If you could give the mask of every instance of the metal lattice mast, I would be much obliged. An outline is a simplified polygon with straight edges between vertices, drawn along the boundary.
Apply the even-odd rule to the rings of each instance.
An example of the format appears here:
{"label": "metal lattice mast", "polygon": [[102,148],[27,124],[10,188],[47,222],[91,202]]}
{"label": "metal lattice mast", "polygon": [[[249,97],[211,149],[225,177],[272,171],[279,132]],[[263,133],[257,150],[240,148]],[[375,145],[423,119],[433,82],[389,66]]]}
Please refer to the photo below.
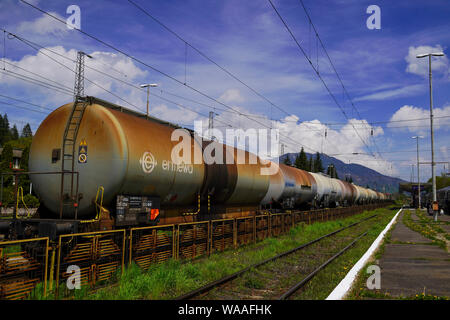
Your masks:
{"label": "metal lattice mast", "polygon": [[77,97],[83,97],[84,95],[84,80],[85,56],[92,58],[91,56],[81,51],[79,51],[77,55],[77,59],[76,66],[75,75],[74,96],[74,100],[77,100]]}

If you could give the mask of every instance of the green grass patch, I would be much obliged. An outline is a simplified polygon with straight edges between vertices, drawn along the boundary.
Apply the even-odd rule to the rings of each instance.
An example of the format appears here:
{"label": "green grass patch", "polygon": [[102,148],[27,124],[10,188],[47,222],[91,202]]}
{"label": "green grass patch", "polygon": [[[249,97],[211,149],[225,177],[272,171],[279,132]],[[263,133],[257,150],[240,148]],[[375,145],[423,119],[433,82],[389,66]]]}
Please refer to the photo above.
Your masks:
{"label": "green grass patch", "polygon": [[[119,277],[119,284],[114,287],[101,289],[94,293],[81,297],[85,299],[171,299],[211,282],[238,271],[246,267],[283,252],[350,224],[358,221],[375,213],[390,211],[386,209],[377,209],[370,212],[366,211],[360,214],[334,221],[320,222],[308,225],[302,223],[294,227],[285,235],[275,238],[269,238],[257,243],[219,253],[215,253],[207,257],[199,258],[193,261],[181,261],[169,260],[163,263],[151,266],[147,271],[143,271],[137,266],[133,264],[127,267],[123,275]],[[246,283],[250,287],[256,288],[261,287],[256,278],[250,277]]]}
{"label": "green grass patch", "polygon": [[445,239],[449,240],[448,235],[442,228],[432,220],[426,217],[424,212],[420,210],[416,210],[415,213],[419,220],[418,222],[412,219],[411,212],[410,210],[405,210],[403,216],[403,223],[410,229],[419,233],[428,239],[432,240],[432,244],[435,244],[448,251],[447,243],[446,243]]}

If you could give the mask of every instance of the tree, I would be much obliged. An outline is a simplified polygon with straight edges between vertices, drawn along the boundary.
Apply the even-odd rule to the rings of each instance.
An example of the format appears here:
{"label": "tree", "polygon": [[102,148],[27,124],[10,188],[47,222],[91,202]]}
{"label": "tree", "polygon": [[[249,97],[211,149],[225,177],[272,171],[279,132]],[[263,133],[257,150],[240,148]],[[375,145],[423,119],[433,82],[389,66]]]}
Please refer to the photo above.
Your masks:
{"label": "tree", "polygon": [[[0,172],[4,173],[12,171],[11,166],[11,165],[13,161],[13,150],[12,145],[8,143],[4,145],[2,152],[0,156]],[[10,175],[4,175],[4,186],[8,186],[12,181],[12,176]]]}
{"label": "tree", "polygon": [[[29,156],[30,146],[28,143],[23,150],[19,165],[22,170],[26,172],[28,171],[28,160]],[[21,175],[20,181],[20,185],[23,187],[24,193],[29,193],[30,189],[30,185],[31,181],[29,175]]]}
{"label": "tree", "polygon": [[311,155],[307,163],[307,171],[314,172],[314,165],[313,156]]}
{"label": "tree", "polygon": [[284,164],[287,165],[291,166],[292,164],[288,155],[286,155],[285,159],[283,161]]}
{"label": "tree", "polygon": [[19,139],[19,135],[18,130],[15,124],[14,125],[10,130],[11,139],[14,140],[15,140]]}
{"label": "tree", "polygon": [[[450,177],[444,176],[436,176],[436,190],[438,190],[448,186],[450,186]],[[428,183],[432,183],[432,179],[431,177],[428,181]]]}
{"label": "tree", "polygon": [[316,156],[314,163],[314,172],[323,172],[324,170],[320,156],[319,151],[318,153],[317,151]]}
{"label": "tree", "polygon": [[335,166],[332,164],[330,164],[327,169],[327,175],[328,175],[333,178],[339,179],[338,176]]}
{"label": "tree", "polygon": [[3,117],[0,117],[0,143],[2,146],[11,139],[11,135],[8,118],[6,112]]}
{"label": "tree", "polygon": [[25,137],[31,137],[33,136],[31,128],[28,122],[24,127],[22,131],[22,135],[20,136]]}
{"label": "tree", "polygon": [[308,165],[308,160],[305,152],[303,147],[302,147],[300,152],[297,156],[295,162],[295,167],[296,167],[303,170],[309,170]]}

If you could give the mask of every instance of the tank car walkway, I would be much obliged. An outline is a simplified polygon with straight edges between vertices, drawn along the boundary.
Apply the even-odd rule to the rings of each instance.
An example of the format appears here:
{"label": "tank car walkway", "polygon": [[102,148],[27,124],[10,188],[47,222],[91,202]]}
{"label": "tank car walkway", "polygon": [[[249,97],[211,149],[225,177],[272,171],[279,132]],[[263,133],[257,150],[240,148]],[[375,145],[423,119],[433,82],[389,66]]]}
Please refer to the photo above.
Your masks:
{"label": "tank car walkway", "polygon": [[[432,241],[407,227],[403,222],[404,210],[398,218],[397,222],[392,231],[390,242],[385,244],[385,249],[383,254],[379,261],[381,272],[381,291],[388,294],[393,297],[408,297],[423,293],[433,295],[450,297],[450,255],[447,251],[436,245],[431,245]],[[439,221],[450,220],[448,216],[439,216]],[[411,216],[415,221],[417,218],[413,212]]]}

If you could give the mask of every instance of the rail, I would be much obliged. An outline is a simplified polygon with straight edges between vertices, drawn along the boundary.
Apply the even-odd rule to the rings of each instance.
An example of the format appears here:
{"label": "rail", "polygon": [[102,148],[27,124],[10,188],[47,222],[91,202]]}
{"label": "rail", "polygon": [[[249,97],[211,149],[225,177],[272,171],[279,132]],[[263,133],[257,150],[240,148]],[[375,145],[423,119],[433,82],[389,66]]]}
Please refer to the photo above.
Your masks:
{"label": "rail", "polygon": [[[94,289],[105,283],[112,283],[118,279],[117,272],[122,272],[126,264],[136,263],[144,271],[153,265],[171,259],[193,259],[213,253],[229,250],[273,236],[288,232],[290,228],[300,223],[310,223],[317,221],[335,219],[384,206],[387,204],[371,204],[354,207],[333,209],[324,211],[319,210],[306,212],[302,211],[288,213],[259,215],[255,216],[178,224],[133,228],[129,230],[124,229],[60,235],[56,243],[49,243],[48,238],[11,241],[0,241],[0,269],[0,287],[5,288],[5,283],[14,283],[15,274],[1,272],[5,271],[5,261],[27,261],[34,268],[29,273],[20,275],[24,279],[15,288],[20,291],[17,296],[0,294],[0,299],[18,298],[23,299],[45,296],[50,292],[57,297],[64,297],[74,293],[65,288],[61,292],[61,285],[69,279],[68,266],[79,265],[81,274],[81,285]],[[12,245],[18,247],[12,252],[18,252],[16,258],[9,256],[5,259],[8,250],[1,249]],[[102,191],[100,187],[95,201],[102,204]],[[30,245],[34,241],[45,241],[37,245]]]}
{"label": "rail", "polygon": [[332,236],[342,231],[357,225],[362,222],[366,221],[375,217],[377,215],[373,215],[351,224],[347,226],[334,231],[330,233],[315,239],[309,242],[279,254],[275,256],[249,266],[239,271],[203,286],[190,292],[176,298],[176,300],[184,300],[193,298],[211,290],[223,284],[227,283],[245,273],[253,269],[261,266],[278,259],[291,254],[298,251],[306,248],[324,239]]}

